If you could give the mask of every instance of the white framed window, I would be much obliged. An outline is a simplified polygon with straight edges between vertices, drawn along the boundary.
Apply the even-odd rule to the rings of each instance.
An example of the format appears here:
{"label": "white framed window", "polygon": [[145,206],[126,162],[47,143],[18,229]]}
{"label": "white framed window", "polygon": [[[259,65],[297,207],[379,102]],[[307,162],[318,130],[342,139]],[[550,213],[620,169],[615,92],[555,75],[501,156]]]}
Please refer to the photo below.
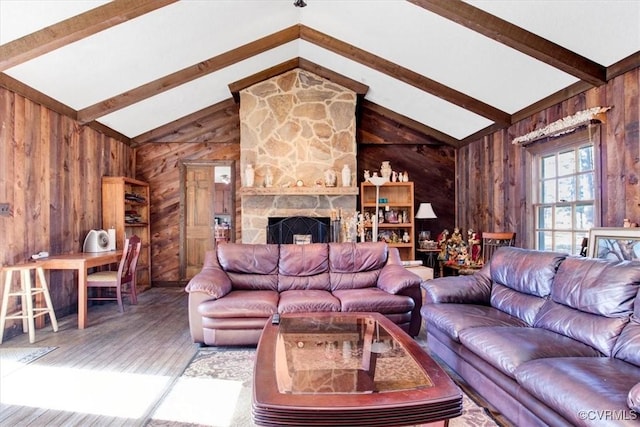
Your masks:
{"label": "white framed window", "polygon": [[590,126],[565,136],[558,137],[551,141],[537,144],[530,148],[533,158],[532,167],[531,194],[533,198],[533,235],[536,249],[564,252],[579,255],[584,239],[588,237],[589,229],[599,224],[599,201],[600,197],[598,152],[600,139],[599,128]]}

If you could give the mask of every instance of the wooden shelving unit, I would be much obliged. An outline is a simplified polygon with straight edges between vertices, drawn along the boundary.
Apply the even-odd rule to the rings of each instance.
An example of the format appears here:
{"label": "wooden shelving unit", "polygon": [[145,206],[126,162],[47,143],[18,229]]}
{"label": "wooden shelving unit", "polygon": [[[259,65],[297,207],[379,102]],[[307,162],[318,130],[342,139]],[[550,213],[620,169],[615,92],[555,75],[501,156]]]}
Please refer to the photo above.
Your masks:
{"label": "wooden shelving unit", "polygon": [[142,245],[137,268],[137,288],[142,291],[151,287],[151,240],[149,220],[150,211],[149,206],[149,187],[147,183],[126,177],[110,177],[104,176],[102,180],[102,216],[104,229],[115,228],[116,232],[116,248],[122,250],[125,238],[135,234],[140,237]]}
{"label": "wooden shelving unit", "polygon": [[[398,248],[402,260],[415,260],[415,252],[414,187],[414,182],[387,182],[379,188],[379,208],[385,215],[384,221],[378,224],[379,240],[389,240],[389,246]],[[363,182],[360,189],[361,201],[361,208],[364,213],[368,213],[372,220],[376,218],[375,212],[376,202],[376,187],[368,182]],[[366,225],[366,234],[372,234],[372,225]],[[405,243],[402,239],[406,232],[410,240]]]}

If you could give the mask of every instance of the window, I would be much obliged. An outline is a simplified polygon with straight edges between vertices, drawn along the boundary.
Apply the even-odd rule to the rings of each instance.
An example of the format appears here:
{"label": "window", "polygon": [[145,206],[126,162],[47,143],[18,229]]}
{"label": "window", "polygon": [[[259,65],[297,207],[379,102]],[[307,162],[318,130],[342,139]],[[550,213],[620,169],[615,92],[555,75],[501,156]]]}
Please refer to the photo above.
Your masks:
{"label": "window", "polygon": [[599,131],[596,135],[591,128],[577,131],[570,135],[558,138],[552,142],[543,143],[531,150],[534,155],[532,179],[534,230],[536,249],[558,251],[579,255],[583,240],[588,236],[589,229],[598,223],[597,202],[599,198],[597,181],[596,140],[599,141]]}

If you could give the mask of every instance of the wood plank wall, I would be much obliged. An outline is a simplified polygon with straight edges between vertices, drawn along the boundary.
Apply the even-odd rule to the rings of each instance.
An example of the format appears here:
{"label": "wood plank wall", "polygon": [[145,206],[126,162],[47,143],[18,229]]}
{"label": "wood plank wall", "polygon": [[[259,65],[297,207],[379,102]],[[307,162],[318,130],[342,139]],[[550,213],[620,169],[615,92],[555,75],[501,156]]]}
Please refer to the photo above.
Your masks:
{"label": "wood plank wall", "polygon": [[[235,142],[175,143],[149,143],[137,148],[137,178],[149,183],[150,190],[152,258],[152,281],[154,285],[165,284],[185,284],[179,274],[180,232],[180,160],[236,160],[235,169],[236,188],[240,188],[240,173],[238,172],[240,155],[239,134],[239,117],[221,112],[229,123],[223,125],[233,129],[233,135],[228,135],[225,140],[235,140]],[[240,242],[240,211],[241,201],[239,195],[235,195],[236,215],[236,240]]]}
{"label": "wood plank wall", "polygon": [[[101,176],[106,175],[128,175],[134,171],[134,151],[124,144],[81,125],[75,121],[45,108],[4,88],[0,88],[0,203],[11,203],[11,216],[0,216],[0,262],[4,265],[11,265],[27,261],[32,254],[42,251],[57,254],[81,251],[85,235],[90,229],[102,227],[101,206]],[[51,271],[49,278],[53,302],[58,317],[77,311],[77,283],[72,272]],[[16,334],[18,322],[12,322],[5,336]],[[11,307],[15,307],[17,298],[12,298]]]}
{"label": "wood plank wall", "polygon": [[510,143],[514,138],[585,109],[598,106],[613,106],[607,114],[607,122],[601,125],[601,136],[602,148],[600,152],[602,201],[601,208],[602,227],[622,226],[624,217],[640,224],[640,110],[638,105],[640,82],[640,69],[635,69],[609,81],[606,85],[589,90],[517,123],[505,130],[494,133],[458,150],[456,192],[458,224],[464,229],[471,228],[482,231],[514,230],[517,234],[516,245],[533,249],[534,243],[530,230],[531,207],[527,202],[528,186],[527,182],[528,170],[531,160],[527,149]]}
{"label": "wood plank wall", "polygon": [[422,220],[417,222],[415,240],[422,229],[430,231],[433,239],[445,228],[452,230],[455,224],[455,149],[432,139],[424,134],[408,128],[365,107],[361,111],[357,135],[358,145],[357,163],[358,167],[357,184],[363,181],[364,170],[379,171],[381,162],[388,160],[393,170],[408,172],[410,181],[414,181],[414,192],[416,211],[421,202],[431,202],[434,210],[438,218],[433,220]]}

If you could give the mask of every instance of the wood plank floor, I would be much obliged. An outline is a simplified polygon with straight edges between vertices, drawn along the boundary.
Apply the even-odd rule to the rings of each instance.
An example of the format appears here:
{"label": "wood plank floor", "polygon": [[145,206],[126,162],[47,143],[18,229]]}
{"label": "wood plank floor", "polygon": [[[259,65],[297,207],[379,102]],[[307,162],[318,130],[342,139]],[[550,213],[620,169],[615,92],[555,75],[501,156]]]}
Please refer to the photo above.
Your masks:
{"label": "wood plank floor", "polygon": [[187,295],[182,288],[153,288],[139,295],[138,306],[131,306],[125,299],[125,312],[120,314],[114,302],[89,307],[87,329],[77,330],[77,315],[72,315],[59,319],[59,332],[53,333],[49,325],[36,331],[36,342],[29,345],[27,333],[2,342],[1,348],[22,347],[57,347],[54,351],[8,375],[4,380],[20,381],[11,388],[5,382],[3,390],[10,396],[1,396],[0,426],[143,426],[162,397],[180,375],[198,349],[198,345],[192,343],[188,328]]}

